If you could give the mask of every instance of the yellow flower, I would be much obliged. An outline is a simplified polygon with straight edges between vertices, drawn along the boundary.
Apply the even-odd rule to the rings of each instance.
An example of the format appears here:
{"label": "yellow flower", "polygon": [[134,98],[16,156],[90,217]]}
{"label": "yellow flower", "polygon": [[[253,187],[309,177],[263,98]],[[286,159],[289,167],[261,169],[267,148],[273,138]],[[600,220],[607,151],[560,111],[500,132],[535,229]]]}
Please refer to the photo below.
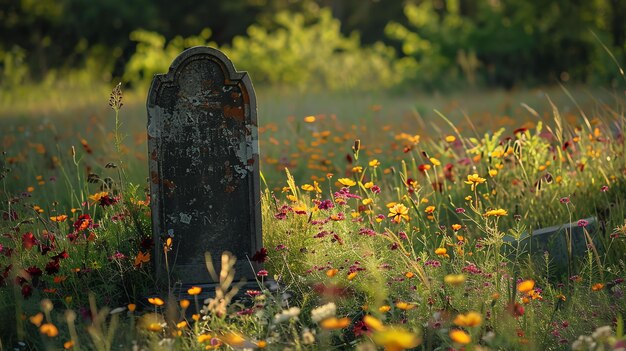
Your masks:
{"label": "yellow flower", "polygon": [[178,329],[182,329],[184,328],[188,325],[186,321],[182,321],[178,323],[177,322],[176,326]]}
{"label": "yellow flower", "polygon": [[362,200],[363,205],[368,205],[372,203],[374,201],[370,198],[367,198]]}
{"label": "yellow flower", "polygon": [[88,197],[93,201],[96,202],[100,201],[101,198],[107,196],[108,194],[108,192],[98,192],[100,193],[96,193]]}
{"label": "yellow flower", "polygon": [[385,329],[385,327],[380,320],[370,315],[365,315],[363,318],[363,322],[370,328],[373,330],[377,331],[381,331]]}
{"label": "yellow flower", "polygon": [[352,186],[356,185],[356,182],[349,178],[342,178],[338,179],[338,182],[343,185],[348,187],[352,187]]}
{"label": "yellow flower", "polygon": [[387,305],[384,305],[378,308],[379,312],[384,313],[385,313],[391,310],[391,306]]}
{"label": "yellow flower", "polygon": [[356,166],[352,168],[352,172],[357,173],[361,173],[363,170],[362,166]]}
{"label": "yellow flower", "polygon": [[456,137],[452,135],[449,135],[445,137],[445,141],[449,143],[452,143],[456,141]]}
{"label": "yellow flower", "polygon": [[354,271],[355,272],[351,272],[347,275],[347,279],[350,280],[354,279],[357,276],[358,272]]}
{"label": "yellow flower", "polygon": [[374,183],[370,181],[370,182],[365,183],[364,186],[367,189],[369,189],[373,187],[374,185]]}
{"label": "yellow flower", "polygon": [[46,323],[42,325],[41,324],[40,331],[41,333],[48,336],[49,337],[55,337],[57,336],[59,332],[57,328],[54,324],[50,323]]}
{"label": "yellow flower", "polygon": [[433,157],[432,157],[429,159],[431,163],[435,166],[440,166],[441,164],[441,162],[437,159]]}
{"label": "yellow flower", "polygon": [[332,269],[328,269],[330,270],[326,271],[326,275],[330,278],[334,277],[338,272],[338,269],[334,268]]}
{"label": "yellow flower", "polygon": [[481,325],[482,321],[482,315],[476,312],[473,312],[473,311],[466,314],[458,314],[454,320],[454,324],[461,327],[476,327]]}
{"label": "yellow flower", "polygon": [[162,306],[164,303],[164,301],[158,297],[154,297],[152,298],[148,298],[148,302],[151,304],[158,306]]}
{"label": "yellow flower", "polygon": [[468,175],[467,177],[467,181],[464,182],[467,184],[471,184],[471,190],[474,191],[476,186],[477,185],[485,182],[487,180],[484,178],[482,178],[478,176],[478,174],[474,173],[476,174]]}
{"label": "yellow flower", "polygon": [[498,173],[498,171],[494,169],[490,169],[488,173],[489,173],[490,177],[495,177]]}
{"label": "yellow flower", "polygon": [[463,227],[459,224],[452,224],[451,227],[454,231],[457,231],[461,229]]}
{"label": "yellow flower", "polygon": [[387,328],[381,331],[375,332],[372,337],[372,339],[378,346],[382,346],[388,351],[396,351],[414,348],[420,344],[421,340],[417,334],[408,331],[402,328],[395,328]]}
{"label": "yellow flower", "polygon": [[470,335],[463,331],[458,329],[454,329],[450,331],[449,335],[452,341],[459,344],[463,344],[463,345],[471,343],[471,339]]}
{"label": "yellow flower", "polygon": [[63,222],[69,217],[66,215],[59,215],[57,216],[53,216],[49,218],[54,222]]}
{"label": "yellow flower", "polygon": [[447,249],[445,248],[439,247],[441,248],[438,248],[434,251],[436,255],[441,256],[446,256],[447,254]]}
{"label": "yellow flower", "polygon": [[199,335],[198,334],[197,339],[198,343],[202,343],[201,344],[211,340],[212,338],[213,337],[209,334],[204,333]]}
{"label": "yellow flower", "polygon": [[179,302],[180,307],[184,309],[188,308],[190,304],[190,301],[186,299],[184,299]]}
{"label": "yellow flower", "polygon": [[493,209],[495,210],[490,210],[486,212],[483,216],[488,217],[494,216],[498,217],[503,216],[509,215],[508,214],[507,210],[501,209]]}
{"label": "yellow flower", "polygon": [[430,214],[434,213],[436,207],[431,205],[431,206],[426,207],[425,212],[426,214]]}
{"label": "yellow flower", "polygon": [[302,189],[306,191],[314,191],[315,189],[312,185],[308,184],[305,184],[301,186]]}
{"label": "yellow flower", "polygon": [[389,217],[391,217],[394,222],[399,223],[404,219],[407,221],[409,220],[408,212],[408,208],[404,205],[400,203],[396,204],[394,204],[389,210],[388,218]]}
{"label": "yellow flower", "polygon": [[465,281],[466,277],[462,274],[449,274],[444,277],[444,282],[449,285],[456,286],[462,285]]}
{"label": "yellow flower", "polygon": [[257,347],[263,349],[261,348],[265,348],[267,346],[267,342],[263,340],[261,340],[257,342]]}
{"label": "yellow flower", "polygon": [[199,295],[201,293],[202,289],[201,287],[196,286],[192,286],[192,287],[187,290],[189,291],[187,291],[189,295]]}
{"label": "yellow flower", "polygon": [[350,319],[347,317],[341,318],[339,319],[335,317],[329,317],[331,318],[327,318],[320,322],[320,327],[323,329],[327,330],[331,330],[342,329],[346,327],[350,324]]}
{"label": "yellow flower", "polygon": [[415,305],[410,303],[404,302],[400,301],[402,302],[397,302],[395,305],[398,309],[403,310],[410,310],[415,308],[417,306]]}
{"label": "yellow flower", "polygon": [[312,116],[308,116],[304,117],[304,122],[308,123],[312,123],[316,121],[316,117],[311,115]]}
{"label": "yellow flower", "polygon": [[374,167],[375,168],[379,166],[380,164],[380,162],[376,159],[371,160],[369,163],[368,163],[370,167]]}
{"label": "yellow flower", "polygon": [[526,293],[534,289],[535,282],[532,280],[526,280],[518,284],[517,289],[518,291],[522,293]]}

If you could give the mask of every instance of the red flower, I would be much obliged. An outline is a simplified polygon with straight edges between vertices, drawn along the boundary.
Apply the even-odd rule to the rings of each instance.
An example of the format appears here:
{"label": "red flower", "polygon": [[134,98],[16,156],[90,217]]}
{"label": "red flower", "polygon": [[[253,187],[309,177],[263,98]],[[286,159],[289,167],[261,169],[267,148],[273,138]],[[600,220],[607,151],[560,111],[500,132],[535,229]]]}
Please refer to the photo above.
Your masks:
{"label": "red flower", "polygon": [[525,311],[523,306],[521,304],[517,303],[509,303],[508,308],[509,313],[515,317],[519,317],[523,315]]}
{"label": "red flower", "polygon": [[362,320],[354,324],[353,331],[355,337],[358,337],[365,334],[365,335],[369,335],[371,334],[371,330]]}
{"label": "red flower", "polygon": [[69,258],[69,254],[65,251],[62,251],[62,252],[52,257],[53,260],[65,259]]}
{"label": "red flower", "polygon": [[32,233],[28,232],[28,233],[23,234],[22,239],[23,247],[27,250],[29,250],[34,246],[38,244],[38,240],[36,239]]}
{"label": "red flower", "polygon": [[268,257],[268,253],[267,249],[263,247],[259,250],[252,256],[251,261],[253,261],[259,263],[263,263],[267,261]]}
{"label": "red flower", "polygon": [[35,277],[43,275],[42,274],[42,270],[35,266],[30,266],[26,271],[31,277]]}
{"label": "red flower", "polygon": [[22,286],[21,292],[24,298],[28,298],[32,295],[32,291],[33,289],[30,285],[26,284]]}
{"label": "red flower", "polygon": [[48,275],[53,275],[59,272],[60,268],[59,260],[57,259],[56,259],[49,261],[46,265],[45,270]]}

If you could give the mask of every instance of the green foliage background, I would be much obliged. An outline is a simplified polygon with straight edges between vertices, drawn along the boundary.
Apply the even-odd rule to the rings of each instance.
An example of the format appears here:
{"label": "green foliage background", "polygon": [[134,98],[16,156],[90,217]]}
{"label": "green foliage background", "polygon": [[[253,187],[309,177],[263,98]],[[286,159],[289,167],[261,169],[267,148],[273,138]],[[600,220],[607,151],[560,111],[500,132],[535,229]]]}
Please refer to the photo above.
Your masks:
{"label": "green foliage background", "polygon": [[157,72],[163,72],[177,53],[192,45],[214,45],[227,52],[241,70],[248,70],[256,83],[300,88],[345,89],[376,89],[394,87],[449,88],[481,86],[510,88],[517,85],[551,84],[561,80],[607,85],[621,81],[618,67],[626,58],[626,2],[619,0],[548,0],[317,0],[295,1],[282,0],[182,1],[60,0],[1,0],[0,5],[0,86],[10,88],[29,82],[48,83],[62,79],[86,84],[121,79],[130,84],[143,84]]}

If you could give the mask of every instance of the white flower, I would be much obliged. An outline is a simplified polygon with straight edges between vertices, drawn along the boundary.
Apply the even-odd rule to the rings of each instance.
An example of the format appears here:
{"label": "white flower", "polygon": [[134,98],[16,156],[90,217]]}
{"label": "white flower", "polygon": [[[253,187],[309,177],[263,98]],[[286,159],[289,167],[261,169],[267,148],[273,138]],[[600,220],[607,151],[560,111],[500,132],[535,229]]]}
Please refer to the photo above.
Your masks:
{"label": "white flower", "polygon": [[279,313],[275,315],[274,320],[275,323],[279,323],[290,320],[290,319],[299,317],[300,312],[300,308],[296,307],[292,307]]}
{"label": "white flower", "polygon": [[311,312],[311,317],[313,321],[317,323],[328,318],[333,317],[335,316],[336,312],[336,307],[335,303],[331,302],[327,304],[314,309]]}
{"label": "white flower", "polygon": [[606,339],[612,335],[612,330],[611,326],[606,326],[598,327],[592,334],[593,339],[598,340],[596,341],[601,341]]}

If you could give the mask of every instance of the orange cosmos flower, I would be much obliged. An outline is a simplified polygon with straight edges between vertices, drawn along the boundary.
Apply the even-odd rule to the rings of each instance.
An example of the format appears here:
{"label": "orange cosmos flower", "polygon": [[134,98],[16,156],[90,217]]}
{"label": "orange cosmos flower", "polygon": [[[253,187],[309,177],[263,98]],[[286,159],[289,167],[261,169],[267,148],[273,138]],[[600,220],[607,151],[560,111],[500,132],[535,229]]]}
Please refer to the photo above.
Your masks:
{"label": "orange cosmos flower", "polygon": [[471,342],[471,338],[469,334],[468,334],[462,330],[456,329],[454,329],[450,331],[449,335],[452,341],[459,344],[464,344],[462,345],[468,344]]}
{"label": "orange cosmos flower", "polygon": [[346,327],[350,324],[350,319],[347,317],[341,318],[339,319],[335,317],[331,317],[325,319],[320,322],[320,327],[323,329],[327,330],[331,330],[342,329]]}
{"label": "orange cosmos flower", "polygon": [[193,286],[187,290],[188,294],[193,296],[194,295],[199,295],[201,293],[202,289],[202,288],[197,286]]}
{"label": "orange cosmos flower", "polygon": [[520,283],[519,283],[517,288],[519,292],[524,293],[526,293],[534,289],[535,283],[533,280],[526,280]]}
{"label": "orange cosmos flower", "polygon": [[148,302],[151,304],[158,306],[160,306],[164,305],[164,301],[158,297],[151,297],[153,298],[148,298]]}

